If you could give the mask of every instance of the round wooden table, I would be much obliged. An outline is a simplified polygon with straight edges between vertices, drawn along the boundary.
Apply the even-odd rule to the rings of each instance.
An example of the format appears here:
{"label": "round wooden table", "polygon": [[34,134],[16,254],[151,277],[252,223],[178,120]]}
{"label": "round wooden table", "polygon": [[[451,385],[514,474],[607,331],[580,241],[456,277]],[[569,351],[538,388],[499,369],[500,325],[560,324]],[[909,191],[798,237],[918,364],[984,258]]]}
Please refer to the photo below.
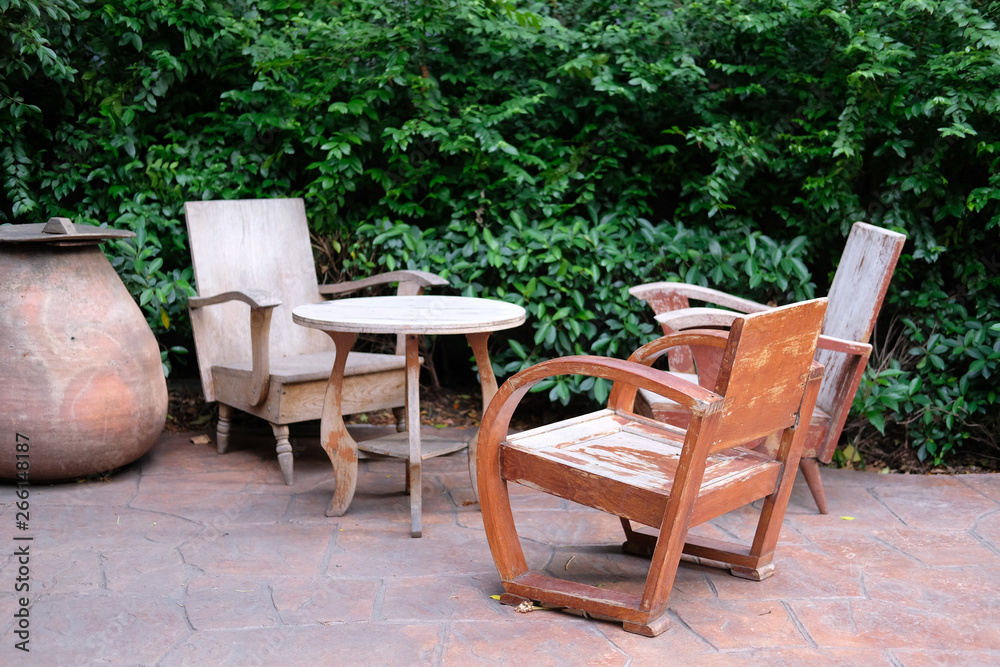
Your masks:
{"label": "round wooden table", "polygon": [[[335,493],[326,516],[341,516],[348,508],[355,492],[357,477],[358,444],[347,431],[342,414],[342,386],[347,355],[359,333],[397,334],[405,337],[406,376],[406,433],[362,442],[365,451],[407,459],[407,484],[410,494],[412,537],[421,537],[421,463],[423,459],[456,451],[467,445],[448,443],[423,451],[420,434],[418,335],[465,334],[473,350],[481,381],[484,411],[497,390],[497,383],[488,357],[487,341],[491,332],[515,327],[526,321],[523,307],[501,301],[480,298],[424,295],[352,298],[299,306],[293,310],[293,320],[298,324],[324,331],[333,339],[337,354],[325,396],[321,425],[321,442],[332,463],[336,480]],[[469,466],[473,490],[476,494],[476,455],[478,433],[468,441]]]}

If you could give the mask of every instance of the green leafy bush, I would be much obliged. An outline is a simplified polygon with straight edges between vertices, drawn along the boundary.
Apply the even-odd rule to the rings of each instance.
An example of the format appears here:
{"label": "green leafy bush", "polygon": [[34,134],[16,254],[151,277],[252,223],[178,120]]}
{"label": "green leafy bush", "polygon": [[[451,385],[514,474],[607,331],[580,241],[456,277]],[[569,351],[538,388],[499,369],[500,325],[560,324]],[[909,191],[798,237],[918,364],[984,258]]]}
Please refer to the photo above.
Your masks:
{"label": "green leafy bush", "polygon": [[[879,346],[894,356],[871,369],[856,410],[886,437],[910,441],[922,455],[940,461],[964,441],[995,447],[997,346],[1000,203],[1000,35],[995,24],[1000,2],[971,0],[711,2],[567,0],[527,3],[463,0],[302,2],[290,0],[124,0],[116,3],[1,0],[0,158],[6,171],[0,213],[7,221],[36,221],[54,215],[145,230],[140,243],[107,248],[167,350],[185,344],[190,272],[180,206],[189,199],[304,196],[319,241],[335,252],[346,277],[402,266],[445,272],[457,290],[525,303],[532,318],[495,357],[504,374],[540,358],[581,351],[622,356],[655,332],[648,310],[626,294],[628,285],[672,278],[707,284],[763,301],[783,302],[825,292],[851,222],[862,219],[909,235],[886,305]],[[607,387],[566,381],[548,388],[554,401],[586,393],[601,398]]]}
{"label": "green leafy bush", "polygon": [[[814,290],[804,263],[806,242],[801,236],[784,246],[765,236],[745,229],[713,234],[708,229],[690,230],[681,223],[654,225],[644,218],[623,218],[614,213],[602,214],[592,205],[586,217],[574,216],[564,219],[530,220],[516,213],[495,232],[474,222],[453,221],[445,228],[422,230],[404,223],[391,224],[387,219],[358,228],[359,235],[376,234],[371,243],[390,252],[378,258],[390,270],[398,263],[428,268],[446,278],[463,294],[495,297],[525,306],[529,316],[529,325],[509,338],[510,350],[497,356],[497,371],[507,375],[555,355],[594,354],[623,357],[654,336],[655,327],[641,305],[628,295],[629,286],[657,280],[681,280],[705,285],[709,279],[726,288],[737,289],[753,283],[758,294],[790,292],[795,298],[809,298]],[[603,402],[610,387],[602,380],[565,377],[537,386],[550,390],[551,399],[567,404],[574,394],[590,393]]]}

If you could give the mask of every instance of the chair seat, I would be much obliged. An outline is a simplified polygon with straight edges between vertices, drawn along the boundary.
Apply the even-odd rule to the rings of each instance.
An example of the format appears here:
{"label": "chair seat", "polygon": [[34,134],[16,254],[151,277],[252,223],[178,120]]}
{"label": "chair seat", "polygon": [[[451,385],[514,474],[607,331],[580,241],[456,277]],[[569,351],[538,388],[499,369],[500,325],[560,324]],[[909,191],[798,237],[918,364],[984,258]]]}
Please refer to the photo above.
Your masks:
{"label": "chair seat", "polygon": [[[273,424],[290,424],[311,419],[319,419],[322,413],[324,400],[335,359],[335,351],[271,358],[269,366],[271,373],[267,398],[257,406],[246,405],[246,391],[251,375],[251,365],[249,361],[212,366],[211,374],[216,400],[225,405],[242,405],[244,411],[267,420]],[[405,403],[405,357],[397,355],[350,352],[346,363],[341,408],[343,415],[393,408]]]}
{"label": "chair seat", "polygon": [[[272,380],[287,384],[328,380],[337,354],[333,350],[316,353],[277,357],[271,356],[269,366]],[[345,377],[395,370],[405,370],[405,356],[399,355],[351,352],[348,357],[345,370]],[[242,375],[249,378],[252,367],[251,359],[213,366],[213,372],[220,371],[227,375]]]}
{"label": "chair seat", "polygon": [[[500,450],[501,477],[649,526],[658,527],[662,521],[684,441],[684,432],[669,425],[606,409],[551,426],[530,430],[508,438]],[[718,505],[711,500],[721,493],[732,499],[735,492],[748,503],[773,493],[782,465],[759,452],[736,447],[709,456],[702,485],[693,511],[691,525],[696,525],[714,517],[713,511]],[[592,482],[602,477],[599,486]]]}

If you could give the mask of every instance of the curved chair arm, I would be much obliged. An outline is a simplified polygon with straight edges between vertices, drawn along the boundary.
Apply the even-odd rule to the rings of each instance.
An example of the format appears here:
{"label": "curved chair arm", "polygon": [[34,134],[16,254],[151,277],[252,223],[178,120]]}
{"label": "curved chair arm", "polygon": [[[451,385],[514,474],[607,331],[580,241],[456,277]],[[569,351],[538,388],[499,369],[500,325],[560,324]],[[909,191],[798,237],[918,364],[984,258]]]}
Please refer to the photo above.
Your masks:
{"label": "curved chair arm", "polygon": [[[666,372],[651,368],[643,363],[595,356],[580,355],[563,357],[539,363],[513,376],[504,383],[491,401],[482,421],[479,453],[481,461],[484,454],[483,442],[490,442],[487,448],[494,447],[505,438],[512,415],[522,398],[534,385],[545,379],[562,375],[581,375],[603,378],[614,382],[616,386],[631,386],[633,397],[637,388],[643,388],[668,397],[698,415],[711,414],[721,408],[724,398],[700,386]],[[686,340],[675,344],[692,344],[694,340]],[[698,336],[682,335],[682,338],[693,339]],[[614,408],[609,399],[609,408]]]}
{"label": "curved chair arm", "polygon": [[282,303],[279,299],[263,290],[247,289],[240,291],[232,291],[205,297],[190,297],[188,301],[189,307],[194,309],[230,301],[240,301],[250,306],[250,322],[252,366],[248,402],[251,407],[255,407],[264,402],[269,389],[269,345],[270,325],[273,309]]}
{"label": "curved chair arm", "polygon": [[416,295],[421,293],[424,287],[448,285],[448,280],[430,272],[411,270],[402,270],[390,272],[348,282],[329,285],[319,285],[320,294],[329,295],[336,295],[349,293],[372,286],[393,283],[399,283],[399,295]]}
{"label": "curved chair arm", "polygon": [[688,299],[694,299],[732,309],[742,313],[751,313],[769,310],[769,306],[746,299],[738,297],[710,288],[685,283],[673,282],[656,282],[636,286],[629,289],[630,295],[647,302],[657,315],[679,307],[678,303],[684,303]]}
{"label": "curved chair arm", "polygon": [[[628,361],[641,364],[648,367],[673,347],[695,345],[723,348],[728,344],[728,332],[706,329],[693,329],[662,336],[640,347],[631,354]],[[612,388],[608,400],[608,408],[632,411],[638,387],[636,385],[617,381]],[[682,382],[686,385],[698,386],[674,375],[668,374],[673,378]],[[671,399],[678,403],[677,399]]]}
{"label": "curved chair arm", "polygon": [[272,308],[282,304],[279,299],[265,290],[253,289],[245,289],[226,292],[210,296],[199,296],[189,297],[188,304],[190,308],[197,308],[235,300],[246,303],[252,308]]}
{"label": "curved chair arm", "polygon": [[698,328],[729,328],[735,319],[743,314],[735,311],[712,308],[683,308],[678,310],[666,311],[655,316],[656,321],[676,331]]}

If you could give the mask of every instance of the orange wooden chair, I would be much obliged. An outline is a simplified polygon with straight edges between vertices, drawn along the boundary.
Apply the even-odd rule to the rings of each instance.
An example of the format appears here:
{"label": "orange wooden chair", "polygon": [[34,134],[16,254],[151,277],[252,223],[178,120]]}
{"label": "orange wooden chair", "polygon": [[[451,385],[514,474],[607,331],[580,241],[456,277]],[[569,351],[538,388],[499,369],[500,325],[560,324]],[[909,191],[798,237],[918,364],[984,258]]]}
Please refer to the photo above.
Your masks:
{"label": "orange wooden chair", "polygon": [[[759,580],[774,574],[773,555],[798,463],[808,422],[823,370],[813,359],[827,300],[823,298],[736,318],[729,331],[692,331],[665,336],[637,350],[628,361],[588,356],[565,357],[538,364],[510,378],[491,401],[479,431],[478,486],[487,537],[504,588],[503,603],[515,605],[534,601],[622,621],[626,631],[654,637],[666,628],[665,609],[682,552],[728,565],[734,575]],[[642,595],[636,596],[530,572],[519,541],[507,492],[510,481],[619,516],[626,530],[625,551],[653,557]],[[547,377],[579,373],[614,381],[607,409],[508,436],[508,426],[518,404],[531,387]],[[702,345],[720,349],[723,359],[715,392],[649,366],[655,359],[677,345]],[[689,528],[760,499],[765,499],[751,546],[688,537]],[[638,387],[669,397],[691,413],[687,430],[633,414],[632,409]],[[746,449],[740,445],[763,437],[775,442],[775,456]],[[631,521],[659,529],[658,537],[632,530]]]}
{"label": "orange wooden chair", "polygon": [[[825,367],[824,377],[808,432],[800,466],[820,512],[828,513],[818,462],[829,463],[837,445],[871,352],[870,338],[905,239],[904,235],[857,221],[852,228],[828,295],[829,305],[815,359]],[[763,312],[768,306],[712,289],[683,283],[658,282],[630,288],[631,295],[646,301],[653,309],[665,333],[689,328],[726,327],[739,313]],[[720,362],[718,350],[703,348],[676,348],[668,354],[669,369],[708,388],[714,386]],[[642,392],[637,410],[656,419],[683,426],[688,416],[672,402],[651,392]],[[689,308],[691,299],[732,309]]]}

